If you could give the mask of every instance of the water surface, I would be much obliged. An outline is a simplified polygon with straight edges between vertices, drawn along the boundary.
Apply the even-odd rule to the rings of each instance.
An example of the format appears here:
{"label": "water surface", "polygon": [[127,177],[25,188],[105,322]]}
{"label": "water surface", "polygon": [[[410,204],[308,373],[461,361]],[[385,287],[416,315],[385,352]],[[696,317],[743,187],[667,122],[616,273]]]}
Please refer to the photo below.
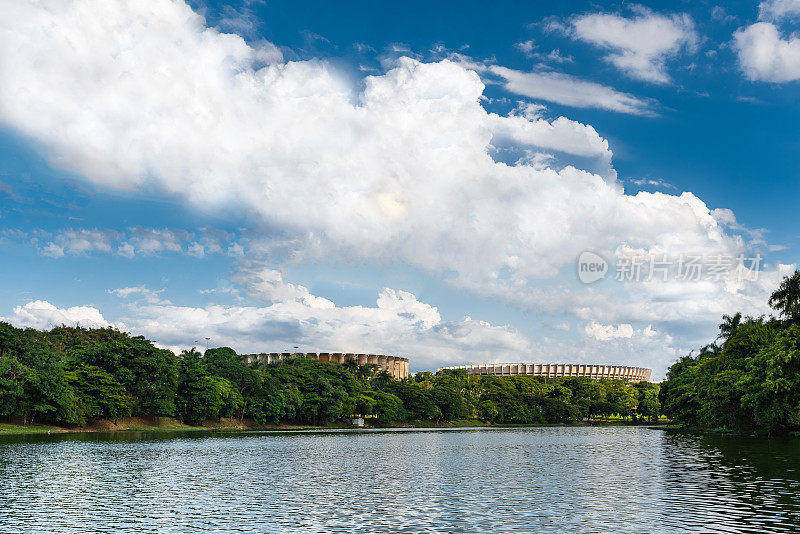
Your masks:
{"label": "water surface", "polygon": [[523,429],[274,433],[127,433],[0,437],[0,532],[354,532],[520,533],[525,532],[785,532],[800,531],[800,440],[750,439],[725,436],[698,436],[632,427],[553,427]]}

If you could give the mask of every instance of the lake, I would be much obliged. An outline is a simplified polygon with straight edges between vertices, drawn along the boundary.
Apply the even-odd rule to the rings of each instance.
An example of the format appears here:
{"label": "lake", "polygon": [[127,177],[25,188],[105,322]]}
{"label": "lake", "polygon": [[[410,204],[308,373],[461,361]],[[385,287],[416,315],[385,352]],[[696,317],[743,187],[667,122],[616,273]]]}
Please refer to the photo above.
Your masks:
{"label": "lake", "polygon": [[303,432],[287,433],[136,433],[0,436],[0,533],[59,532],[433,532],[452,533],[593,532],[787,532],[800,530],[800,439],[756,439],[715,435],[700,436],[636,427],[549,427],[545,428]]}

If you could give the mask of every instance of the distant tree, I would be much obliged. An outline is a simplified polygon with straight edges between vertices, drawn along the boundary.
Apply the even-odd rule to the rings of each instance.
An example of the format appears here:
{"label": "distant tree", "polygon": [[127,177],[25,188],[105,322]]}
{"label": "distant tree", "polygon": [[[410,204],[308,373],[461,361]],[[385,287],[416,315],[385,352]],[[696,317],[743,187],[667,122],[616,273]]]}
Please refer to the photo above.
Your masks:
{"label": "distant tree", "polygon": [[436,420],[441,418],[441,411],[434,401],[429,390],[424,387],[421,383],[409,381],[396,381],[392,383],[391,392],[402,400],[404,406],[408,413],[408,417],[414,420]]}
{"label": "distant tree", "polygon": [[352,404],[353,408],[352,413],[347,415],[366,417],[375,413],[376,402],[375,398],[363,394],[359,394],[352,398]]}
{"label": "distant tree", "polygon": [[191,350],[182,352],[178,362],[178,383],[175,396],[176,414],[180,420],[186,423],[196,424],[213,415],[219,406],[209,406],[207,402],[216,400],[216,396],[209,390],[214,388],[214,384],[210,383],[201,354],[193,347]]}
{"label": "distant tree", "polygon": [[747,409],[751,409],[755,428],[762,432],[769,434],[782,433],[800,427],[800,325],[791,325],[788,329],[778,332],[773,341],[752,356],[748,364],[748,371],[742,380],[745,392],[741,399],[742,406]]}
{"label": "distant tree", "polygon": [[719,332],[718,339],[722,339],[725,344],[736,332],[740,325],[742,320],[742,314],[738,312],[733,315],[722,315],[723,322],[719,324]]}
{"label": "distant tree", "polygon": [[377,416],[378,420],[381,424],[389,424],[393,422],[399,421],[404,418],[403,409],[403,405],[401,399],[394,395],[381,391],[377,391],[372,395],[375,400],[374,411]]}
{"label": "distant tree", "polygon": [[394,379],[386,370],[380,370],[374,378],[370,382],[373,389],[386,391]]}
{"label": "distant tree", "polygon": [[354,376],[358,374],[359,366],[357,360],[353,357],[347,357],[345,361],[342,365],[342,367]]}
{"label": "distant tree", "polygon": [[257,399],[262,388],[263,380],[262,375],[255,365],[249,365],[243,356],[238,355],[234,350],[228,347],[207,349],[203,356],[206,369],[208,373],[225,379],[234,384],[241,398],[241,402],[237,411],[242,419],[246,416],[254,416]]}
{"label": "distant tree", "polygon": [[76,362],[68,368],[65,374],[67,382],[74,392],[78,413],[77,417],[79,424],[83,425],[89,422],[99,419],[118,419],[131,414],[132,399],[126,394],[124,386],[117,381],[112,375],[99,367]]}
{"label": "distant tree", "polygon": [[358,366],[357,374],[359,378],[364,379],[370,379],[374,377],[378,374],[379,368],[378,364],[364,364]]}
{"label": "distant tree", "polygon": [[620,414],[624,419],[632,415],[637,406],[637,392],[625,382],[620,380],[611,380],[609,384],[606,397],[607,401],[613,405],[615,413]]}
{"label": "distant tree", "polygon": [[793,274],[784,278],[778,289],[773,292],[769,299],[769,305],[775,309],[784,318],[794,323],[800,323],[800,271],[796,270]]}
{"label": "distant tree", "polygon": [[637,409],[637,413],[651,422],[656,422],[660,414],[660,402],[658,398],[658,390],[652,389],[643,392],[641,400],[639,402]]}
{"label": "distant tree", "polygon": [[31,369],[23,365],[13,355],[0,355],[0,416],[9,417],[21,413],[21,408],[24,401],[25,389],[25,383],[30,380]]}
{"label": "distant tree", "polygon": [[496,422],[498,418],[500,412],[497,406],[493,401],[489,400],[481,400],[478,406],[478,412],[480,417],[483,421],[490,422]]}

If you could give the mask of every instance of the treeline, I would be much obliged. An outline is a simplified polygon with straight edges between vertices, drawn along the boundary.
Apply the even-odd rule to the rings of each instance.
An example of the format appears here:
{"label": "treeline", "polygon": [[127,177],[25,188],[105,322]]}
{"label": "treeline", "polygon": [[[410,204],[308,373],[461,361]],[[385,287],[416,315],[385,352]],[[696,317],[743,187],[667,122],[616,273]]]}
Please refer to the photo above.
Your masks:
{"label": "treeline", "polygon": [[669,368],[666,381],[661,384],[660,399],[664,412],[672,421],[681,426],[769,434],[780,434],[800,429],[800,273],[796,271],[793,275],[786,277],[769,299],[769,303],[778,313],[779,317],[742,317],[741,313],[723,316],[718,338],[712,343],[702,348],[698,354],[685,356]]}
{"label": "treeline", "polygon": [[290,359],[270,364],[248,362],[248,358],[228,348],[213,348],[202,354],[193,349],[179,354],[155,347],[150,341],[111,329],[56,328],[47,332],[17,329],[6,323],[0,323],[0,418],[17,419],[26,424],[37,422],[82,426],[99,419],[117,419],[127,416],[171,416],[189,424],[225,417],[248,419],[259,425],[283,423],[322,425],[361,415],[382,424],[419,420],[440,423],[466,419],[477,419],[493,423],[533,424],[590,421],[619,415],[625,418],[655,420],[659,415],[658,385],[580,378],[545,379],[525,376],[512,377],[468,376],[465,371],[423,372],[400,382],[373,365],[359,365],[352,359],[340,365],[303,358]]}

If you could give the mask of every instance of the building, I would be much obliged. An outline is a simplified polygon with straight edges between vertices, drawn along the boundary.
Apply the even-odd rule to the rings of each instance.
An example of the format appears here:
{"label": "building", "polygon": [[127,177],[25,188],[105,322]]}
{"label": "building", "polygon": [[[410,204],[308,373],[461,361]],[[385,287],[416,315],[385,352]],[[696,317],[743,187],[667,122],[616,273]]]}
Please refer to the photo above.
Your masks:
{"label": "building", "polygon": [[272,363],[284,359],[296,357],[305,357],[322,361],[343,364],[349,359],[355,360],[359,365],[372,364],[377,365],[380,370],[386,371],[395,378],[400,379],[408,378],[409,374],[409,360],[403,357],[369,354],[341,353],[262,353],[256,354],[246,355],[248,362]]}
{"label": "building", "polygon": [[447,367],[438,369],[462,369],[473,375],[514,376],[522,375],[552,377],[587,377],[595,379],[621,379],[636,382],[650,380],[651,370],[646,368],[628,366],[606,365],[549,363],[498,363],[494,364],[468,365]]}

